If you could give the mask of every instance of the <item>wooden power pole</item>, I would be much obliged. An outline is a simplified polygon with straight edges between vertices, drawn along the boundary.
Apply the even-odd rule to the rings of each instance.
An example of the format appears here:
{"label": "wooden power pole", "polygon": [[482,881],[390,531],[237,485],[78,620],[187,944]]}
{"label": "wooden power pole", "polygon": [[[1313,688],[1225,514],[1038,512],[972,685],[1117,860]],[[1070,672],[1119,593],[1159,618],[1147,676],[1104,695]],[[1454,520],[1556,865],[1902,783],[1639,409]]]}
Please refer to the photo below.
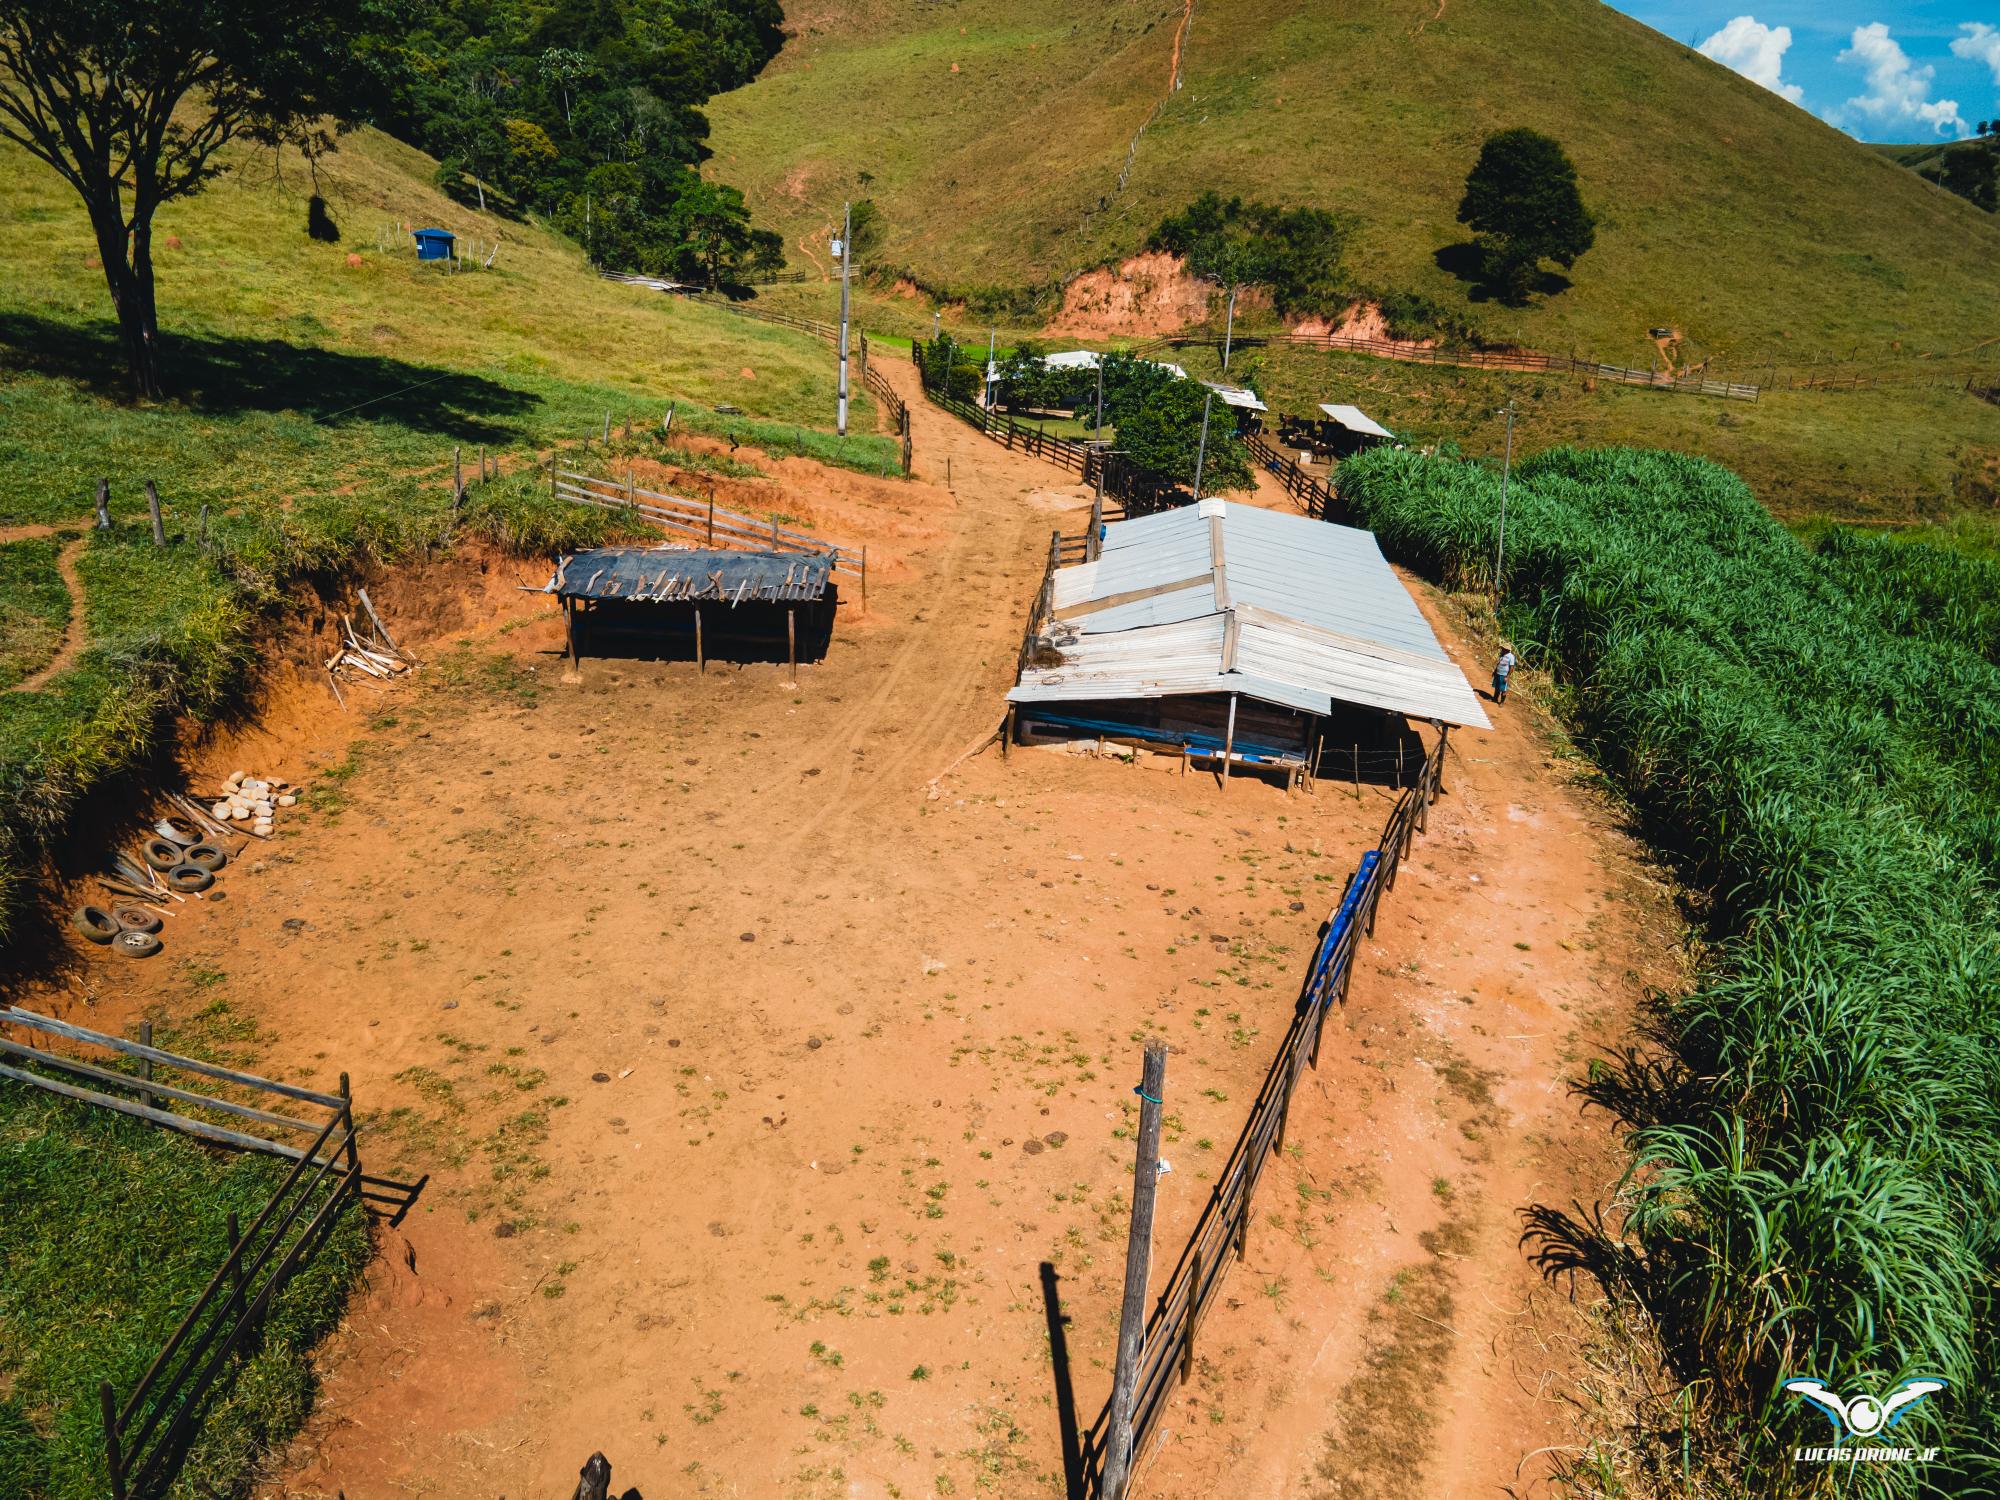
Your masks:
{"label": "wooden power pole", "polygon": [[1107,1458],[1099,1494],[1102,1500],[1123,1500],[1132,1465],[1134,1401],[1141,1360],[1156,1196],[1167,1043],[1157,1037],[1146,1042],[1139,1093],[1141,1104],[1125,1281],[1110,1416]]}

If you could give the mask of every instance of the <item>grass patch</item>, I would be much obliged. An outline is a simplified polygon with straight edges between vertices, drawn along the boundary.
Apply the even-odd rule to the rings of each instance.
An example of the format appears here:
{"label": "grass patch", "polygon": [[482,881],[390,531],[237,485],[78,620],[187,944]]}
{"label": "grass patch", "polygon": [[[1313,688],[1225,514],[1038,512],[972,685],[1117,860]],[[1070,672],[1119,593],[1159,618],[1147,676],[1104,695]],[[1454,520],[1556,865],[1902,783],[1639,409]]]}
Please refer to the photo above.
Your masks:
{"label": "grass patch", "polygon": [[[248,1224],[284,1175],[281,1166],[260,1158],[213,1153],[186,1138],[11,1084],[0,1084],[0,1370],[0,1494],[51,1500],[100,1500],[108,1491],[98,1399],[99,1381],[127,1394],[227,1253],[226,1216],[233,1211]],[[262,1457],[297,1430],[313,1400],[310,1350],[334,1324],[370,1253],[365,1219],[350,1207],[321,1251],[276,1299],[261,1339],[207,1406],[197,1442],[172,1492],[175,1496],[245,1495]]]}

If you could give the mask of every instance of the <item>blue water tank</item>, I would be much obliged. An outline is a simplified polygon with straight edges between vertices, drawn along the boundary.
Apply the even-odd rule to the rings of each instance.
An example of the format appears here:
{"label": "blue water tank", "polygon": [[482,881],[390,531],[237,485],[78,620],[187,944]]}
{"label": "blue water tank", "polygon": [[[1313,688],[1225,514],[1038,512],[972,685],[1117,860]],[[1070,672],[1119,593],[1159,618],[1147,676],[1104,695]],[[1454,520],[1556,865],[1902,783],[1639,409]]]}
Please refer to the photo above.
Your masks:
{"label": "blue water tank", "polygon": [[417,257],[419,261],[449,260],[452,256],[455,237],[451,232],[434,228],[414,230],[413,235],[417,248]]}

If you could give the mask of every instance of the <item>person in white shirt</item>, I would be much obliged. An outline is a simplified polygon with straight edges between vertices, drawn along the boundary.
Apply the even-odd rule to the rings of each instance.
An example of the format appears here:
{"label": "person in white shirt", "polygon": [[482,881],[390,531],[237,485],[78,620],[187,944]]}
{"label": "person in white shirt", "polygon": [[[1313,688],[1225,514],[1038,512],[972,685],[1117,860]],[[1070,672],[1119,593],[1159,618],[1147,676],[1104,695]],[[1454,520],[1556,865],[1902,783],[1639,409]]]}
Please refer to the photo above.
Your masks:
{"label": "person in white shirt", "polygon": [[1505,704],[1512,671],[1516,663],[1516,656],[1510,646],[1504,644],[1493,673],[1493,698],[1496,704]]}

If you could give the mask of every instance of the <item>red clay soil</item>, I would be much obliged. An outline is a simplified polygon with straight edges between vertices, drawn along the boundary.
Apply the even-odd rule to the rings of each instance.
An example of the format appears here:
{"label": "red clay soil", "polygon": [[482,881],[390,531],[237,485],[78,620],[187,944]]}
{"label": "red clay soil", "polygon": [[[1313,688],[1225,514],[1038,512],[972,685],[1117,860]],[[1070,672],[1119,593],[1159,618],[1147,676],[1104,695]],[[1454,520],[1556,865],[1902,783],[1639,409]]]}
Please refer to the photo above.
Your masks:
{"label": "red clay soil", "polygon": [[1207,317],[1213,286],[1187,272],[1181,258],[1164,252],[1149,252],[1125,260],[1115,269],[1100,268],[1082,273],[1065,285],[1062,307],[1046,328],[1049,334],[1096,338],[1120,336],[1156,336],[1174,333]]}
{"label": "red clay soil", "polygon": [[[344,719],[305,677],[275,693],[262,725],[203,751],[203,774],[246,766],[317,784],[320,799],[230,868],[226,904],[193,903],[170,926],[168,955],[144,966],[83,954],[84,983],[37,1003],[108,1028],[226,1005],[255,1024],[258,1067],[301,1082],[351,1073],[371,1172],[432,1177],[325,1354],[321,1403],[266,1492],[314,1497],[559,1495],[596,1448],[648,1496],[1061,1495],[1063,1463],[1042,1278],[1053,1267],[1077,1409],[1088,1424],[1110,1385],[1140,1042],[1172,1042],[1158,1270],[1187,1235],[1284,1029],[1320,922],[1392,805],[1392,790],[1324,784],[1314,796],[1045,749],[969,754],[994,728],[1051,527],[1076,524],[1086,498],[1060,474],[912,400],[921,481],[900,486],[905,550],[862,618],[844,605],[830,655],[787,683],[783,666],[591,660],[565,685],[548,602],[512,589],[539,569],[495,560],[371,588],[388,618],[430,636],[424,670]],[[1203,1333],[1197,1374],[1141,1462],[1137,1496],[1495,1494],[1538,1449],[1564,1441],[1575,1313],[1547,1296],[1516,1243],[1520,1207],[1601,1198],[1619,1163],[1602,1121],[1583,1118],[1565,1084],[1600,1033],[1618,1032],[1647,978],[1670,978],[1669,909],[1606,808],[1578,786],[1529,696],[1500,710],[1495,732],[1458,735],[1442,801],[1393,894],[1261,1197],[1249,1255]],[[1374,1350],[1428,1373],[1388,1443],[1356,1381]],[[1393,1315],[1405,1306],[1448,1329],[1418,1349]],[[1444,637],[1475,677],[1484,662],[1445,620]],[[801,496],[825,520],[848,520],[837,497]],[[1343,1444],[1335,1481],[1319,1475],[1329,1433]]]}

